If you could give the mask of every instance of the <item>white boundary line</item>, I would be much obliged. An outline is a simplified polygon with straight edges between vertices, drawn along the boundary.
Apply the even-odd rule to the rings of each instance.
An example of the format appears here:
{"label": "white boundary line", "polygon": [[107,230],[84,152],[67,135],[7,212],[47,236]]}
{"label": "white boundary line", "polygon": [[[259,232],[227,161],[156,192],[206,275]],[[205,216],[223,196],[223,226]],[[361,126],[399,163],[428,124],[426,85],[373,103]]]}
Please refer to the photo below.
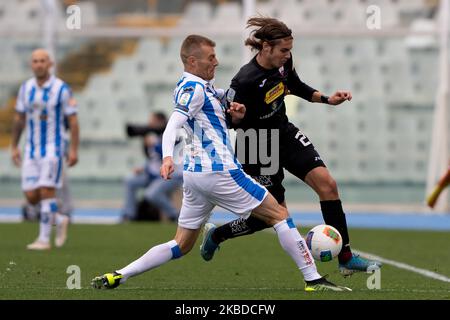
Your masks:
{"label": "white boundary line", "polygon": [[419,268],[403,263],[377,256],[370,253],[363,252],[359,250],[352,250],[352,251],[361,255],[369,259],[374,260],[402,269],[417,273],[423,276],[431,278],[437,280],[450,283],[450,278],[447,277],[428,270]]}

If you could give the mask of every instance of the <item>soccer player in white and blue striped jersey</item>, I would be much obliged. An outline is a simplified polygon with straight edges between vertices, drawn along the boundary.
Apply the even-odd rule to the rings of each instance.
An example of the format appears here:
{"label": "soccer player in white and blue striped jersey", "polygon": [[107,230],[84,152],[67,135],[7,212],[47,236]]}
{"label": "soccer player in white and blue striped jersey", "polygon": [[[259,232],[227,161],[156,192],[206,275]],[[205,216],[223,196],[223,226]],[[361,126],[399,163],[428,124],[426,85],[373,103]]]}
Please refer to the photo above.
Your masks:
{"label": "soccer player in white and blue striped jersey", "polygon": [[183,41],[180,54],[185,71],[174,92],[175,110],[171,116],[163,136],[163,163],[161,167],[161,176],[165,179],[170,179],[174,169],[174,148],[177,130],[184,128],[187,133],[186,152],[183,175],[184,185],[183,204],[180,212],[176,234],[173,240],[153,247],[140,258],[123,268],[94,278],[92,284],[94,288],[115,288],[129,278],[157,267],[173,259],[180,258],[191,250],[197,239],[202,226],[208,219],[214,207],[219,206],[245,218],[254,215],[274,227],[282,247],[294,260],[306,281],[308,292],[316,289],[342,291],[348,288],[336,286],[320,276],[307,246],[285,208],[278,204],[274,197],[262,186],[243,171],[232,150],[227,129],[226,111],[231,115],[231,121],[241,120],[245,113],[245,105],[233,102],[227,110],[224,101],[224,91],[215,88],[213,84],[215,69],[218,64],[214,49],[215,43],[210,39],[197,35],[190,35]]}
{"label": "soccer player in white and blue striped jersey", "polygon": [[[68,217],[59,214],[56,196],[56,189],[61,187],[65,146],[64,131],[64,117],[67,117],[70,130],[71,142],[67,157],[68,167],[76,164],[78,160],[78,152],[79,130],[76,104],[69,86],[60,79],[50,73],[52,62],[48,52],[43,49],[37,49],[32,53],[31,66],[34,77],[26,81],[21,85],[17,99],[13,128],[12,147],[12,159],[15,164],[22,167],[22,189],[29,203],[36,204],[40,202],[41,208],[41,214],[39,236],[35,241],[26,247],[31,250],[46,250],[51,248],[50,241],[52,224],[55,223],[57,227],[55,246],[60,247],[65,243]],[[25,126],[27,130],[23,158],[23,162],[19,146],[20,137]]]}

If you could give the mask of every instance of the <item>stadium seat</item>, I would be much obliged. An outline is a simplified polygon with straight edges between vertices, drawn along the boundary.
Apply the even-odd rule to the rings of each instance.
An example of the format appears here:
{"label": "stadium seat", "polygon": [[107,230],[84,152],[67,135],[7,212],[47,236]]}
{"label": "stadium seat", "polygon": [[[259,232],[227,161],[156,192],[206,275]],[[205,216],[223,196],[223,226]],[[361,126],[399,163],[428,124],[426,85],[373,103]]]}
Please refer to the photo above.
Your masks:
{"label": "stadium seat", "polygon": [[149,55],[153,56],[158,59],[162,54],[162,46],[159,40],[160,39],[143,38],[145,39],[140,40],[138,47],[136,51],[135,55],[140,58],[144,58],[144,59],[149,57]]}
{"label": "stadium seat", "polygon": [[93,1],[84,1],[80,2],[77,2],[77,7],[78,5],[82,14],[82,18],[81,20],[82,26],[94,26],[98,24],[98,20],[97,7],[96,3]]}
{"label": "stadium seat", "polygon": [[255,9],[256,13],[260,14],[264,16],[268,16],[278,18],[279,12],[279,7],[274,1],[262,2],[257,1],[255,5],[256,5]]}
{"label": "stadium seat", "polygon": [[242,12],[241,5],[236,2],[226,2],[217,6],[217,7],[214,13],[213,18],[211,22],[211,26],[216,28],[225,27],[229,30],[234,27],[236,30],[240,30],[244,25],[242,17]]}
{"label": "stadium seat", "polygon": [[208,2],[189,2],[183,15],[179,23],[180,26],[207,26],[211,22],[212,16],[212,5]]}
{"label": "stadium seat", "polygon": [[9,178],[16,178],[16,179],[20,177],[20,168],[16,167],[13,163],[11,157],[10,149],[6,148],[2,149],[0,147],[0,170],[2,177]]}
{"label": "stadium seat", "polygon": [[[426,168],[431,128],[431,110],[436,96],[438,51],[433,45],[419,46],[398,36],[370,37],[296,36],[293,51],[294,62],[301,79],[312,86],[330,95],[337,90],[351,89],[354,100],[337,108],[313,104],[294,97],[287,105],[290,120],[309,136],[332,170],[334,176],[341,181],[352,182],[422,182]],[[82,122],[82,138],[105,143],[126,141],[123,130],[127,122],[144,123],[150,111],[161,110],[171,113],[173,89],[183,70],[179,57],[179,51],[183,36],[167,39],[143,38],[133,54],[116,60],[110,73],[94,75],[80,96],[80,118]],[[295,30],[318,30],[322,28],[366,29],[367,7],[372,4],[381,7],[382,28],[401,27],[407,23],[406,15],[413,16],[425,8],[419,0],[367,0],[349,1],[343,6],[341,1],[319,0],[286,0],[281,7],[277,1],[256,2],[256,10],[263,14],[278,17]],[[180,26],[200,28],[230,26],[242,27],[241,8],[237,3],[220,4],[214,10],[210,2],[190,2],[180,21]],[[216,71],[216,86],[226,88],[242,63],[243,38],[229,35],[216,35],[216,51],[220,64]],[[100,154],[93,155],[103,177],[117,176],[114,166],[123,174],[134,160],[125,155],[109,160],[114,153],[114,146]],[[10,58],[19,53],[23,62],[31,44],[14,43],[13,49],[1,48]],[[1,65],[0,70],[19,70],[21,63],[14,62],[7,66]],[[30,74],[26,67],[16,74]],[[411,25],[412,30],[417,27],[417,22]]]}

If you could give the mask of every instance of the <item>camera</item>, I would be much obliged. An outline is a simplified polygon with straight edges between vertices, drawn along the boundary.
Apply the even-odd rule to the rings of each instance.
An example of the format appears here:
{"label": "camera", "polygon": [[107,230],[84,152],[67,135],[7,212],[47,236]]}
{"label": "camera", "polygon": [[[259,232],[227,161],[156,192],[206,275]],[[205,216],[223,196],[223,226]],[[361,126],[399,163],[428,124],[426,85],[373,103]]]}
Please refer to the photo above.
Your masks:
{"label": "camera", "polygon": [[145,125],[140,125],[126,124],[126,132],[128,137],[143,137],[150,133],[154,133],[158,135],[162,135],[164,131],[164,128],[153,128],[149,126]]}

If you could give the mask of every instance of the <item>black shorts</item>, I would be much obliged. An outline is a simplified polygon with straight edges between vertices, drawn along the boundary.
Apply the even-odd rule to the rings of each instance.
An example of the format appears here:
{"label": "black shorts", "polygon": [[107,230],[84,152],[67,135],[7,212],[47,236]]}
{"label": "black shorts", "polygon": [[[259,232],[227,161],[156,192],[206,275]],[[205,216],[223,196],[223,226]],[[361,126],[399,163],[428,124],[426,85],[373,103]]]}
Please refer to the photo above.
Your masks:
{"label": "black shorts", "polygon": [[260,175],[260,168],[256,165],[243,165],[244,171],[250,175],[261,184],[266,187],[279,203],[285,202],[285,189],[282,184],[284,177],[284,169],[300,179],[304,181],[307,174],[316,167],[326,167],[319,154],[310,140],[292,123],[288,123],[280,134],[280,167],[278,171],[275,175]]}
{"label": "black shorts", "polygon": [[304,181],[307,174],[316,167],[326,167],[319,154],[312,143],[307,136],[302,133],[296,126],[291,123],[288,123],[287,127],[283,134],[281,134],[280,141],[280,158],[282,167],[298,178]]}

